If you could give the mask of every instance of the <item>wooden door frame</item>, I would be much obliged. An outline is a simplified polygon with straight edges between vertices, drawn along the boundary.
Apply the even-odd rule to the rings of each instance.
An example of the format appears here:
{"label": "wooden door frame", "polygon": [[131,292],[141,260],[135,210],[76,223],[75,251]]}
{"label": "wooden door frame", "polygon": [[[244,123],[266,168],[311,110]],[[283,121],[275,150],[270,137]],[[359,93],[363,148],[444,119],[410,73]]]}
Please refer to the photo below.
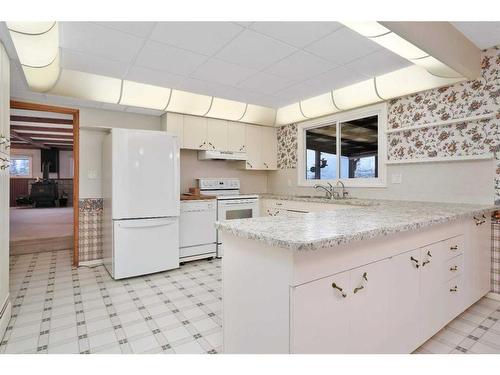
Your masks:
{"label": "wooden door frame", "polygon": [[72,115],[73,119],[73,169],[74,173],[73,180],[73,229],[74,239],[73,258],[72,263],[74,267],[78,267],[79,263],[79,109],[75,109],[49,105],[11,100],[10,103],[10,109],[16,109],[29,110],[68,114]]}

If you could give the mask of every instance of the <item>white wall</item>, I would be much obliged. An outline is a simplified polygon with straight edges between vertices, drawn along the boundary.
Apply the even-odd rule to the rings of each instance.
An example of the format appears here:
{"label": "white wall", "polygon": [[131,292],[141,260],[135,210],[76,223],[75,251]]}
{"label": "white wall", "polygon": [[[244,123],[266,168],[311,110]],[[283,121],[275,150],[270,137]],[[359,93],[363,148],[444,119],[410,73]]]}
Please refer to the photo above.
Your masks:
{"label": "white wall", "polygon": [[[412,164],[387,165],[387,187],[381,188],[346,188],[351,196],[362,198],[447,202],[493,204],[495,164],[494,160],[478,160],[477,161],[449,162]],[[288,169],[270,172],[268,180],[268,192],[279,194],[314,195],[323,195],[322,192],[309,187],[297,187],[297,169]],[[398,173],[402,174],[402,184],[395,184],[391,183],[391,176]]]}
{"label": "white wall", "polygon": [[197,158],[197,151],[193,150],[181,150],[180,159],[180,166],[181,192],[187,192],[189,188],[196,186],[195,178],[208,177],[230,177],[239,178],[241,182],[241,193],[263,193],[267,192],[267,184],[268,178],[267,171],[246,171],[238,169],[239,163],[220,160],[207,160],[199,161]]}
{"label": "white wall", "polygon": [[59,178],[73,178],[73,151],[64,150],[60,150],[59,153]]}
{"label": "white wall", "polygon": [[124,128],[154,130],[160,130],[160,117],[123,112],[84,108],[80,108],[80,149],[79,198],[102,198],[101,188],[102,156],[102,142],[103,138],[107,132],[106,128]]}

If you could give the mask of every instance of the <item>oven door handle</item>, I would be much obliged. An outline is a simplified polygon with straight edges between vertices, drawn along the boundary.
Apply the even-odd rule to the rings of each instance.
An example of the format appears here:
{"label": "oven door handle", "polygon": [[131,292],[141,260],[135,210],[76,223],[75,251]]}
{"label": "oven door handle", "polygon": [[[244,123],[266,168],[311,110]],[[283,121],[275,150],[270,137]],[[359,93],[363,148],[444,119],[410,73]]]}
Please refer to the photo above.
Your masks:
{"label": "oven door handle", "polygon": [[254,204],[253,203],[245,202],[227,202],[229,203],[225,203],[221,204],[222,207],[227,206],[248,206],[249,208],[253,208]]}

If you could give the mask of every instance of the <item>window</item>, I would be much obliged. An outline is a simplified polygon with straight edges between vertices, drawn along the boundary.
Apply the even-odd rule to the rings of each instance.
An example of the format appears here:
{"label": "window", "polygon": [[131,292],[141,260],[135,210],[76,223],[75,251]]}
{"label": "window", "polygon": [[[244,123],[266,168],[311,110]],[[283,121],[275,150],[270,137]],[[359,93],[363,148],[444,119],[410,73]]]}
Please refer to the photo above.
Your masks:
{"label": "window", "polygon": [[385,105],[378,105],[367,108],[341,113],[325,118],[299,124],[299,161],[298,165],[299,185],[304,186],[312,186],[320,180],[331,182],[340,179],[348,186],[383,186],[385,182],[385,163],[385,139],[383,138],[385,126]]}
{"label": "window", "polygon": [[12,155],[10,162],[10,175],[14,177],[32,177],[32,158],[29,156],[24,156]]}

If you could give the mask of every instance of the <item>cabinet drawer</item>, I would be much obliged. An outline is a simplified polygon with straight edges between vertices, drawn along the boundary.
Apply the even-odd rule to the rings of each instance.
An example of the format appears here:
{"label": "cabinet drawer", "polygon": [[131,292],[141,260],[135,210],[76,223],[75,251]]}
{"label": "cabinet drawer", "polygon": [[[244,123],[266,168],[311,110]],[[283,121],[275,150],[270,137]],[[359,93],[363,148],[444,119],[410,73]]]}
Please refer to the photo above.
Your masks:
{"label": "cabinet drawer", "polygon": [[444,241],[444,245],[446,249],[447,255],[447,259],[449,259],[458,255],[463,254],[464,250],[464,241],[463,236],[457,236],[452,238],[451,238]]}
{"label": "cabinet drawer", "polygon": [[463,279],[461,275],[460,275],[450,280],[445,284],[444,291],[446,297],[444,300],[446,304],[445,307],[445,321],[447,322],[455,318],[458,314],[462,312],[465,307],[464,296],[464,290]]}
{"label": "cabinet drawer", "polygon": [[464,262],[464,258],[463,254],[458,256],[457,256],[445,262],[444,267],[445,280],[448,281],[455,277],[460,275],[461,276],[463,272]]}

